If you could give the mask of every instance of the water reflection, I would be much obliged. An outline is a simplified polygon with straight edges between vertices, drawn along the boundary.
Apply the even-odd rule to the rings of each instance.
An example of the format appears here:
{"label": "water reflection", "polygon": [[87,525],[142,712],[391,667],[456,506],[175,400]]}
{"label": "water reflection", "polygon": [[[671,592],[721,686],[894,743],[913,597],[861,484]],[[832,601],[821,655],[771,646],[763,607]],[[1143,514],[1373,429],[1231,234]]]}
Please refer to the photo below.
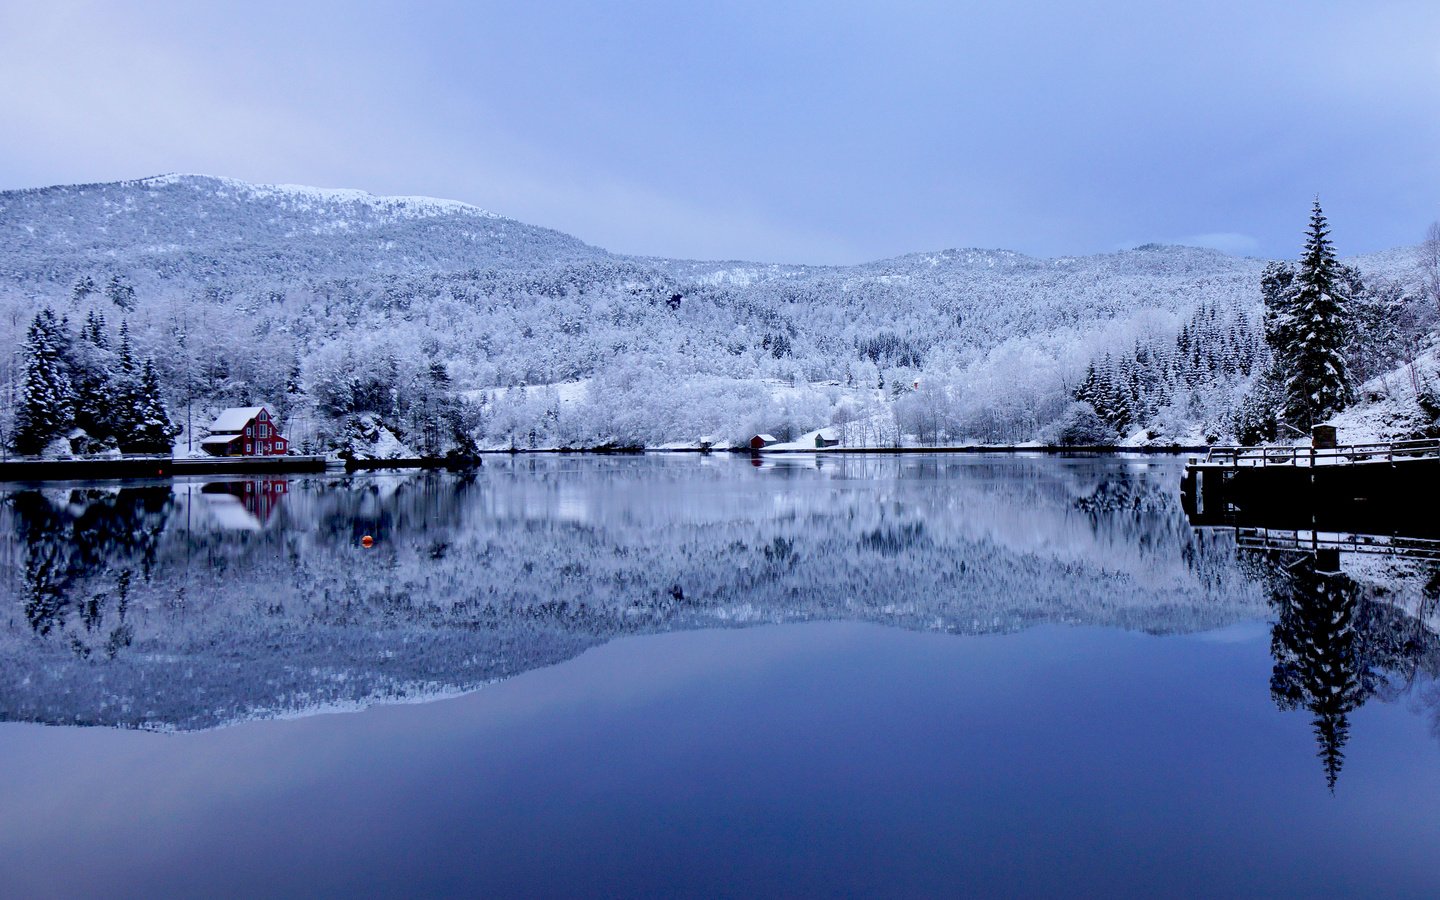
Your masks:
{"label": "water reflection", "polygon": [[1256,579],[1266,584],[1273,613],[1271,697],[1280,710],[1307,712],[1311,717],[1317,756],[1332,794],[1344,764],[1352,714],[1373,698],[1389,703],[1408,696],[1429,720],[1431,731],[1440,739],[1440,640],[1435,621],[1440,598],[1440,543],[1428,537],[1270,528],[1252,523],[1224,528],[1208,527],[1200,531],[1232,536],[1243,564],[1253,565]]}
{"label": "water reflection", "polygon": [[0,549],[4,583],[15,600],[0,632],[0,713],[5,719],[192,730],[252,718],[456,692],[563,660],[620,635],[823,619],[861,620],[916,630],[977,634],[1015,631],[1037,624],[1098,625],[1161,633],[1205,631],[1244,621],[1274,618],[1272,697],[1281,708],[1308,711],[1331,787],[1342,768],[1352,713],[1368,700],[1414,696],[1431,717],[1440,704],[1433,687],[1440,660],[1434,626],[1437,575],[1424,560],[1373,557],[1339,571],[1307,550],[1259,546],[1235,529],[1192,529],[1178,507],[1175,467],[1132,460],[849,457],[836,461],[799,458],[754,468],[746,458],[534,458],[500,461],[475,474],[424,473],[17,490],[1,495],[8,536]]}
{"label": "water reflection", "polygon": [[219,529],[256,531],[262,530],[269,525],[289,487],[288,478],[257,478],[207,483],[201,489],[207,513]]}

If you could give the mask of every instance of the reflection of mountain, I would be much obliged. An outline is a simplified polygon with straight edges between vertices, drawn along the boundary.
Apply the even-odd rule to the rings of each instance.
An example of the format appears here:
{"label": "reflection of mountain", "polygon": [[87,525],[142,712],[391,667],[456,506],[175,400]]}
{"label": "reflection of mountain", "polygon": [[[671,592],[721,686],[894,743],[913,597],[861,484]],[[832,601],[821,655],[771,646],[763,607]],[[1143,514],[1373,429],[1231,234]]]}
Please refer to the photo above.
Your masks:
{"label": "reflection of mountain", "polygon": [[[618,635],[758,623],[844,618],[964,634],[1012,631],[1043,622],[1121,626],[1155,632],[1200,630],[1264,614],[1264,591],[1234,563],[1233,543],[1190,531],[1173,498],[1174,467],[1133,461],[852,456],[826,465],[754,469],[742,458],[554,458],[503,460],[479,473],[294,479],[263,530],[229,530],[204,512],[217,490],[187,484],[108,494],[17,492],[3,498],[10,540],[0,550],[8,594],[49,597],[44,631],[23,615],[0,618],[0,711],[6,719],[192,729],[253,717],[457,691],[562,660]],[[108,523],[89,556],[74,548],[79,533],[96,534],[97,505]]]}

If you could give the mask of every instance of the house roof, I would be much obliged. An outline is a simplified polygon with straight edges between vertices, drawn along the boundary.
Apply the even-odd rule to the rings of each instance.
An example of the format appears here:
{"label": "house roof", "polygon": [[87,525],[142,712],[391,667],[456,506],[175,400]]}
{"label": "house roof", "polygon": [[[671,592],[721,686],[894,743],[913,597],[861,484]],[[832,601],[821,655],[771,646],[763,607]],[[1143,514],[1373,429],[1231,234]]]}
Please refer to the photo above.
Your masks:
{"label": "house roof", "polygon": [[240,432],[248,422],[259,414],[265,408],[257,406],[240,408],[242,407],[229,408],[223,411],[210,427],[209,431],[213,433],[224,432]]}
{"label": "house roof", "polygon": [[227,530],[258,531],[263,530],[263,525],[257,516],[246,508],[240,498],[227,494],[205,494],[204,499],[204,508],[220,527]]}
{"label": "house roof", "polygon": [[755,436],[768,443],[774,443],[778,441],[777,437],[767,434],[759,434]]}
{"label": "house roof", "polygon": [[208,436],[200,441],[202,446],[209,445],[226,446],[238,439],[239,435],[235,434],[221,434]]}

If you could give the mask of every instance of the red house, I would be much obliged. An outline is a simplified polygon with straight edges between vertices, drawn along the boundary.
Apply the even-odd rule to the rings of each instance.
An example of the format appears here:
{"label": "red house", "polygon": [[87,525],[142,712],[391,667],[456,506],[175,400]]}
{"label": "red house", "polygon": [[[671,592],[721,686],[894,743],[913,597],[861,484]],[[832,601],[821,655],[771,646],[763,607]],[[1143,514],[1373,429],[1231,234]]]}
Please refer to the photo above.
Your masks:
{"label": "red house", "polygon": [[271,416],[264,407],[226,408],[209,428],[210,435],[201,441],[201,446],[208,454],[216,456],[263,456],[286,455],[290,444],[277,430]]}

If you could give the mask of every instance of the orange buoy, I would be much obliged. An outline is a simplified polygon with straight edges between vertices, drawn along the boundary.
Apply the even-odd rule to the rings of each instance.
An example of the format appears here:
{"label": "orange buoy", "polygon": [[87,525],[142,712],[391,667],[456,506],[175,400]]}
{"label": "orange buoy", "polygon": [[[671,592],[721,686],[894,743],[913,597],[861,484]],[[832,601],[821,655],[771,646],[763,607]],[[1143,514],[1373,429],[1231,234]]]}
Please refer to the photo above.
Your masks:
{"label": "orange buoy", "polygon": [[362,537],[361,542],[362,546],[368,549],[372,547],[374,543],[373,537],[367,534]]}

